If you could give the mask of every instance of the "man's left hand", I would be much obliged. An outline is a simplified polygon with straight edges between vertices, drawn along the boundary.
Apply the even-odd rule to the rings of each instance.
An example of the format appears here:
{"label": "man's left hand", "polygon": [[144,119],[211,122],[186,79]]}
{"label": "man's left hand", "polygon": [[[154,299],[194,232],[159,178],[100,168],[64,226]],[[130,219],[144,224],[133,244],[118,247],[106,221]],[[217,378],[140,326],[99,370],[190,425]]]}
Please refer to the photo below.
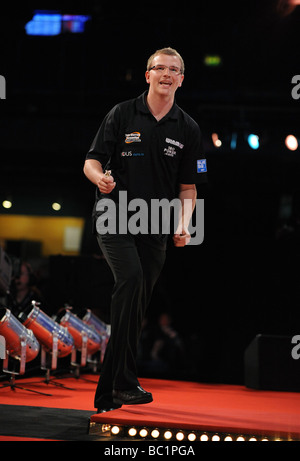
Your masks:
{"label": "man's left hand", "polygon": [[176,232],[173,237],[173,241],[175,246],[178,247],[183,247],[189,243],[191,239],[191,237],[188,231],[183,229],[181,232],[181,233]]}

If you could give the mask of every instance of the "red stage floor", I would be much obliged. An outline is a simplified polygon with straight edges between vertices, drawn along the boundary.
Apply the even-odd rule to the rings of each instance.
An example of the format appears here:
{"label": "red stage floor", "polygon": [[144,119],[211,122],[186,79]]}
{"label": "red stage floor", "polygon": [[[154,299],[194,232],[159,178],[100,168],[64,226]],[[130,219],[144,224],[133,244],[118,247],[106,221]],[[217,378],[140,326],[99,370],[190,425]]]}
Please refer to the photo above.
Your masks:
{"label": "red stage floor", "polygon": [[[247,441],[253,435],[259,440],[266,436],[270,440],[277,438],[291,440],[300,440],[300,393],[251,390],[243,386],[219,384],[210,384],[152,379],[140,379],[142,386],[153,393],[154,400],[151,404],[141,405],[123,406],[121,409],[99,415],[94,413],[93,399],[98,377],[94,375],[89,375],[87,380],[70,377],[63,379],[57,379],[58,383],[64,384],[67,388],[44,383],[42,378],[17,379],[16,384],[43,392],[53,394],[49,396],[38,394],[19,389],[13,391],[8,387],[0,389],[0,404],[4,406],[29,406],[42,408],[84,410],[89,412],[89,433],[94,436],[97,432],[107,440],[112,434],[111,430],[113,426],[118,426],[120,430],[118,437],[128,438],[128,430],[134,427],[137,431],[136,438],[142,439],[138,431],[144,427],[148,429],[148,438],[152,429],[157,428],[162,436],[167,428],[174,434],[181,429],[186,440],[189,432],[195,432],[198,441],[201,434],[206,433],[210,441],[214,434],[219,434],[222,441],[227,433],[232,435],[234,441],[238,435],[244,435]],[[31,437],[41,437],[37,430]],[[0,436],[4,434],[0,427]],[[16,421],[17,426],[21,421]]]}
{"label": "red stage floor", "polygon": [[125,406],[112,412],[92,416],[91,421],[95,426],[104,424],[109,425],[119,425],[122,429],[124,436],[124,425],[128,433],[130,427],[144,427],[178,429],[185,431],[197,431],[210,433],[210,437],[215,433],[222,434],[223,439],[226,434],[256,436],[260,439],[265,436],[287,439],[300,439],[300,394],[296,393],[265,391],[251,390],[243,386],[215,384],[203,384],[186,382],[143,379],[142,386],[153,393],[154,401],[148,405]]}

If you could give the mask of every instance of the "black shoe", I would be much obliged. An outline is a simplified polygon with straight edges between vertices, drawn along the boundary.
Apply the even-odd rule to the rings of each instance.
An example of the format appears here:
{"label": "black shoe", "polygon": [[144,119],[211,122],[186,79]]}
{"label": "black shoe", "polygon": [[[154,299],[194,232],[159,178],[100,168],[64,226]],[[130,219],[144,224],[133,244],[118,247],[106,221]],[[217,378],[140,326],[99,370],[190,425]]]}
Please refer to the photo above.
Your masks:
{"label": "black shoe", "polygon": [[113,402],[120,405],[125,404],[125,405],[151,403],[153,400],[152,394],[144,390],[141,386],[137,386],[137,388],[130,390],[113,390]]}

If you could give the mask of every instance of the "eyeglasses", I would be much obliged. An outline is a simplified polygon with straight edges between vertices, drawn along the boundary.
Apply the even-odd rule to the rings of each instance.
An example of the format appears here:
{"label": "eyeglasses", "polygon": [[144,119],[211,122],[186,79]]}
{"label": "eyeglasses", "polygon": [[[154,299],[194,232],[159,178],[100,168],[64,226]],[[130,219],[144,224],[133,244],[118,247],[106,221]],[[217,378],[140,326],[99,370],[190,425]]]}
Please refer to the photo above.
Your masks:
{"label": "eyeglasses", "polygon": [[171,74],[172,75],[179,75],[182,73],[181,69],[175,66],[174,66],[157,65],[150,68],[149,71],[154,70],[160,73],[166,72],[164,71],[168,68]]}

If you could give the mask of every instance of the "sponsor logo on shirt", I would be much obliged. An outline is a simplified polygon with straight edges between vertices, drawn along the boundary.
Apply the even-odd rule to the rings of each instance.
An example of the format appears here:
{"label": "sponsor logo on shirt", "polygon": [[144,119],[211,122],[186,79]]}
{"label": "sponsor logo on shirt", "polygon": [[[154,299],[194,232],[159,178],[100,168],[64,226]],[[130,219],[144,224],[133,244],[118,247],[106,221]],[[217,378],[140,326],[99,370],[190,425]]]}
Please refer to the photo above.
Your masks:
{"label": "sponsor logo on shirt", "polygon": [[123,151],[122,153],[121,151],[121,156],[124,157],[139,157],[144,156],[144,153],[140,153],[140,152],[138,153],[130,151]]}
{"label": "sponsor logo on shirt", "polygon": [[141,133],[139,132],[131,132],[133,133],[125,134],[125,143],[128,144],[135,142],[141,142]]}
{"label": "sponsor logo on shirt", "polygon": [[207,170],[206,159],[201,159],[203,160],[197,160],[197,173],[200,173],[207,172]]}
{"label": "sponsor logo on shirt", "polygon": [[174,147],[170,146],[166,147],[168,148],[164,148],[164,155],[171,157],[175,157],[176,155],[176,149]]}
{"label": "sponsor logo on shirt", "polygon": [[166,138],[165,141],[166,142],[169,144],[171,144],[180,148],[181,149],[183,149],[184,145],[178,141],[173,140],[169,138]]}

